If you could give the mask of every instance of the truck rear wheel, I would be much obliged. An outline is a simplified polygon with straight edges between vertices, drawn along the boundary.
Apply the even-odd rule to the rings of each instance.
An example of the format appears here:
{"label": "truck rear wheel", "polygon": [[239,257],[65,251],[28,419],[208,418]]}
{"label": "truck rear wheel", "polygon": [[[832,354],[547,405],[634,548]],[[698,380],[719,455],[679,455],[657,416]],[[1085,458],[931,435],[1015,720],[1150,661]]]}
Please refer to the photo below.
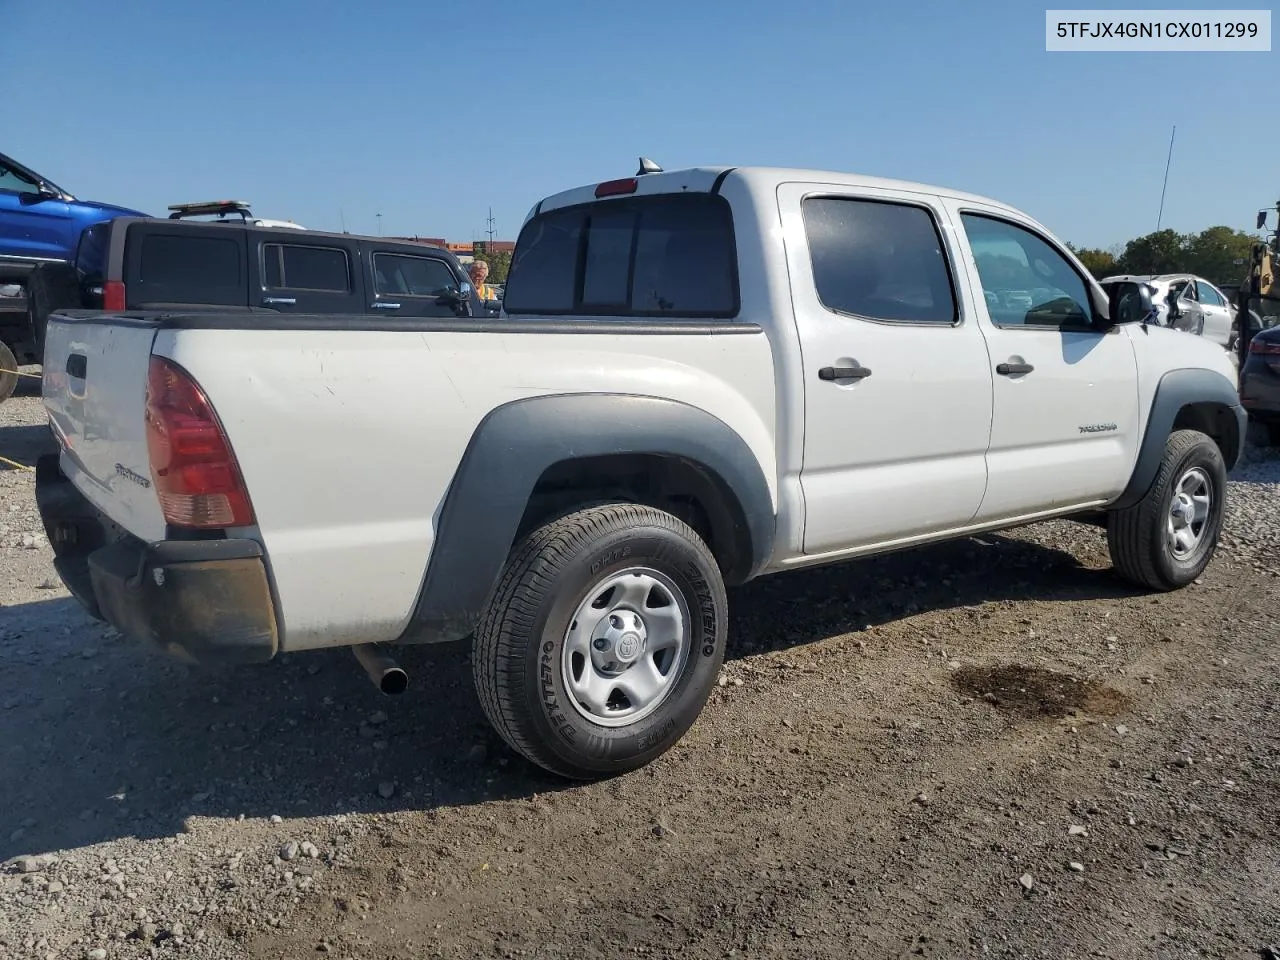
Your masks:
{"label": "truck rear wheel", "polygon": [[18,381],[17,370],[18,363],[14,354],[8,345],[0,340],[0,404],[10,398],[16,389]]}
{"label": "truck rear wheel", "polygon": [[723,659],[728,604],[719,569],[707,546],[689,526],[670,514],[648,506],[618,503],[584,508],[535,529],[513,550],[476,634],[472,656],[475,684],[485,714],[508,745],[534,763],[566,778],[591,779],[636,769],[662,754],[685,734],[703,709]]}
{"label": "truck rear wheel", "polygon": [[1111,512],[1108,519],[1108,541],[1113,564],[1122,577],[1141,586],[1162,591],[1177,589],[1195,580],[1209,564],[1215,551],[1223,523],[1227,485],[1226,469],[1220,450],[1211,438],[1195,430],[1179,430],[1170,435],[1156,478],[1146,496],[1134,506]]}

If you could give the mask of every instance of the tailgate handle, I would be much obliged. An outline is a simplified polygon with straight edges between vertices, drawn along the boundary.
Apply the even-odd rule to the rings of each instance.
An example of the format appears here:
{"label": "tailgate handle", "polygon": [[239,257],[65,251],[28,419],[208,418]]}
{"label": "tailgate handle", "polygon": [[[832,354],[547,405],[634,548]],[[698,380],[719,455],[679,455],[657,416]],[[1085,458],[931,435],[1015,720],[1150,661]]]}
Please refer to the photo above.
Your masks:
{"label": "tailgate handle", "polygon": [[65,367],[66,372],[70,377],[78,379],[83,379],[87,378],[87,359],[86,355],[77,353],[71,353],[67,359]]}

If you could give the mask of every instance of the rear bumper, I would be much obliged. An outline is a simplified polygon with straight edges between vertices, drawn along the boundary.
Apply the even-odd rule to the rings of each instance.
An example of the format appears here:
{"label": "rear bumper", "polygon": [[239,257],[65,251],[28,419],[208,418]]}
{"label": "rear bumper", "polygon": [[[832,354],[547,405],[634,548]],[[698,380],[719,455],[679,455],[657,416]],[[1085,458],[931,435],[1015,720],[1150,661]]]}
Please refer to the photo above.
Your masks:
{"label": "rear bumper", "polygon": [[1240,382],[1241,401],[1246,410],[1258,420],[1280,420],[1280,370],[1256,356],[1251,355],[1242,370]]}
{"label": "rear bumper", "polygon": [[55,553],[55,567],[69,590],[95,618],[105,621],[125,635],[202,665],[220,665],[262,662],[273,658],[279,650],[277,621],[261,546],[253,540],[235,539],[144,543],[128,534],[99,512],[60,471],[57,455],[48,455],[37,461],[36,496],[45,529]]}

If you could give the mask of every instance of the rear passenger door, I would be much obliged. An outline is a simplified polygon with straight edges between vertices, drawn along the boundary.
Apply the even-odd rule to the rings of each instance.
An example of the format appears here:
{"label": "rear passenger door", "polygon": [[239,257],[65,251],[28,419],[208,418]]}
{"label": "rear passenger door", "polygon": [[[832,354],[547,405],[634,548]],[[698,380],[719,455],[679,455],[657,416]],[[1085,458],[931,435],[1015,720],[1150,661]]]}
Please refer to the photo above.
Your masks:
{"label": "rear passenger door", "polygon": [[965,526],[978,510],[986,487],[986,457],[992,414],[992,376],[984,337],[957,291],[956,251],[943,233],[944,215],[938,200],[928,195],[820,184],[782,184],[779,200],[795,318],[800,340],[804,397],[804,432],[801,480],[805,503],[804,553],[814,555],[907,540]]}
{"label": "rear passenger door", "polygon": [[256,238],[257,256],[253,265],[253,285],[256,295],[254,305],[283,312],[333,314],[363,312],[363,292],[358,264],[358,249],[355,242],[335,237],[282,236],[280,232],[257,231],[252,234]]}
{"label": "rear passenger door", "polygon": [[368,312],[389,316],[437,318],[453,318],[469,316],[468,301],[461,298],[461,281],[445,258],[424,251],[420,253],[367,245],[365,249],[369,264],[369,280],[371,296],[367,308]]}

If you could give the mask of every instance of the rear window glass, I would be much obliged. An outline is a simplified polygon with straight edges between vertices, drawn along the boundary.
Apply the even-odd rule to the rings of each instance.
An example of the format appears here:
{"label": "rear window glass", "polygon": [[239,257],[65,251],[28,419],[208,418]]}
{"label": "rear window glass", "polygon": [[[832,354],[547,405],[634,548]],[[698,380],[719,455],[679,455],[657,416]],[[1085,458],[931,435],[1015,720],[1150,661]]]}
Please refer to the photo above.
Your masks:
{"label": "rear window glass", "polygon": [[351,279],[347,252],[340,248],[290,244],[263,244],[265,286],[273,288],[347,293],[351,290]]}
{"label": "rear window glass", "polygon": [[536,215],[521,231],[506,286],[504,303],[507,313],[653,317],[732,317],[738,313],[736,254],[729,208],[723,198],[705,193],[610,200]]}
{"label": "rear window glass", "polygon": [[149,234],[143,236],[137,277],[142,290],[141,300],[159,302],[244,305],[247,300],[242,247],[235,239],[206,236]]}

